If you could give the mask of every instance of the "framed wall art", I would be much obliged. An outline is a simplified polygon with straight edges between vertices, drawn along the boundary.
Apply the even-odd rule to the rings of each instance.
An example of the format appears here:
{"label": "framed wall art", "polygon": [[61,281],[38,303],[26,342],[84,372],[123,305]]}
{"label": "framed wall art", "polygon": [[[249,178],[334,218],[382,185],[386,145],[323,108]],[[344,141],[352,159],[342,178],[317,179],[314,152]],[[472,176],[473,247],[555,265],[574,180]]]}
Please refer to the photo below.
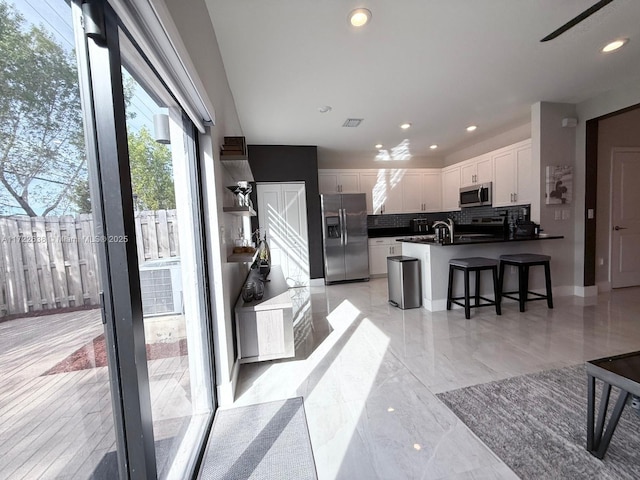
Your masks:
{"label": "framed wall art", "polygon": [[567,204],[571,203],[573,188],[573,167],[569,165],[560,165],[556,166],[546,166],[546,182],[545,197],[547,205],[552,205]]}

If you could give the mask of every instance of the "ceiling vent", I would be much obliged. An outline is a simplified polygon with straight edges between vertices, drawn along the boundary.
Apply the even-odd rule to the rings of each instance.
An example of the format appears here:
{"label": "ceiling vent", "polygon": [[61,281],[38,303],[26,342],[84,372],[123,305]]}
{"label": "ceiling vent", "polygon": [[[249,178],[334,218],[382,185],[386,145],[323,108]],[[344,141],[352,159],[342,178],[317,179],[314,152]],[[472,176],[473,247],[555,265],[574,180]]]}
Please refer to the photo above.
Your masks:
{"label": "ceiling vent", "polygon": [[359,126],[363,120],[364,119],[352,118],[348,118],[343,124],[342,126],[345,127],[354,128]]}

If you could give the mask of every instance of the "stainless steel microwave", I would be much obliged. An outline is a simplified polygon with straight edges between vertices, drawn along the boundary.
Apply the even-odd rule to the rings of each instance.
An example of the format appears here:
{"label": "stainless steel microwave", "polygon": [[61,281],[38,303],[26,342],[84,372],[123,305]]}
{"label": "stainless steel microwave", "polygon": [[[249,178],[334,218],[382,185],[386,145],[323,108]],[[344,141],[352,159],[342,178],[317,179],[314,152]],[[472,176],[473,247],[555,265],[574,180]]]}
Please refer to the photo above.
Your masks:
{"label": "stainless steel microwave", "polygon": [[488,206],[492,206],[492,182],[480,184],[460,188],[459,199],[459,203],[460,207]]}

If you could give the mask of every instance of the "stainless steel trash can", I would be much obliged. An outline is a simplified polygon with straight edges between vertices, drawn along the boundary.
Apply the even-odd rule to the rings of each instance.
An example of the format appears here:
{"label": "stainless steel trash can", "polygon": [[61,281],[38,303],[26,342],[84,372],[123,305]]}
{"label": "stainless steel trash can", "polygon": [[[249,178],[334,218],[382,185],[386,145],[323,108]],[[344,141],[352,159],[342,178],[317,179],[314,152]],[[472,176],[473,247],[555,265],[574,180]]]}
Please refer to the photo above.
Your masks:
{"label": "stainless steel trash can", "polygon": [[420,264],[417,258],[406,256],[393,256],[387,258],[388,278],[389,303],[402,309],[417,308],[421,306],[421,285]]}

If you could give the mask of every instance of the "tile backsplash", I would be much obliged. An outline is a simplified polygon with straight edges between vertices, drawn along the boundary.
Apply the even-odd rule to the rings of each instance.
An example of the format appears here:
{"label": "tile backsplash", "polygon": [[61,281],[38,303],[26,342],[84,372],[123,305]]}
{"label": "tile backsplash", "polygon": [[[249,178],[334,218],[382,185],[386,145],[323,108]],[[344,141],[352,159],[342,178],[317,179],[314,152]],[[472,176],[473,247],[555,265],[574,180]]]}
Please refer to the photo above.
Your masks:
{"label": "tile backsplash", "polygon": [[411,218],[426,218],[431,222],[448,218],[452,218],[457,224],[466,224],[471,223],[472,218],[481,217],[489,217],[498,216],[506,214],[509,219],[523,219],[523,209],[527,207],[530,212],[530,205],[518,205],[520,206],[502,207],[498,208],[490,207],[474,207],[462,209],[461,211],[429,213],[369,215],[367,220],[368,228],[396,228],[409,227]]}

